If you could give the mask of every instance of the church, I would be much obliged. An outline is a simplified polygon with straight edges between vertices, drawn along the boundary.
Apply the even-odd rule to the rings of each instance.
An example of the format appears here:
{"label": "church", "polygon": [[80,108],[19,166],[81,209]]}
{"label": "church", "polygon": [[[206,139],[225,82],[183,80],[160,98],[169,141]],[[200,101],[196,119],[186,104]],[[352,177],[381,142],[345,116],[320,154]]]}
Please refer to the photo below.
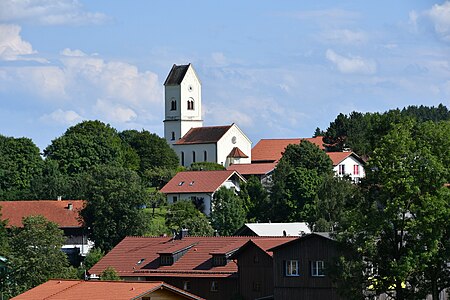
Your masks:
{"label": "church", "polygon": [[165,105],[164,136],[169,145],[174,149],[180,160],[180,164],[187,167],[196,162],[212,162],[220,164],[227,167],[233,164],[251,163],[251,141],[236,124],[220,126],[203,126],[202,111],[202,98],[201,83],[192,65],[173,65],[164,83],[165,91]]}

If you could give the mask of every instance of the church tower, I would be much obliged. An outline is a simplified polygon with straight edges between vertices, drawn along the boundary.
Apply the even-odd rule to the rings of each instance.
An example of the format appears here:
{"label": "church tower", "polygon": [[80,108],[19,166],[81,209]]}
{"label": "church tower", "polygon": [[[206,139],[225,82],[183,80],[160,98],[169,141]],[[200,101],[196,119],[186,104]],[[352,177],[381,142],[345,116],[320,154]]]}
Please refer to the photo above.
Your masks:
{"label": "church tower", "polygon": [[164,137],[171,146],[178,140],[184,136],[192,127],[202,127],[203,123],[201,111],[201,83],[196,74],[191,64],[178,66],[174,64],[169,74],[164,83],[165,89],[165,108],[164,131]]}

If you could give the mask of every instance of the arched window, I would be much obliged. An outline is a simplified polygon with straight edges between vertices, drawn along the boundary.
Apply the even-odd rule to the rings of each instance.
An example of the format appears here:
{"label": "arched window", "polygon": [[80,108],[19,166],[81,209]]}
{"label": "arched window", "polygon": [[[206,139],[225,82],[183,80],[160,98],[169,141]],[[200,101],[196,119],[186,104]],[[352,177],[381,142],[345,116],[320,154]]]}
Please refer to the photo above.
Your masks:
{"label": "arched window", "polygon": [[181,152],[181,165],[184,166],[185,164],[184,159],[185,161],[184,156],[184,152]]}
{"label": "arched window", "polygon": [[171,136],[171,140],[175,140],[175,133],[176,132],[172,131]]}
{"label": "arched window", "polygon": [[207,152],[205,149],[204,154],[204,160],[206,163],[207,159]]}
{"label": "arched window", "polygon": [[196,154],[194,150],[192,153],[192,162],[195,163],[196,161]]}
{"label": "arched window", "polygon": [[172,99],[171,104],[171,109],[172,111],[177,109],[176,100],[174,99]]}
{"label": "arched window", "polygon": [[187,103],[187,109],[190,110],[194,110],[194,100],[191,98],[190,98]]}

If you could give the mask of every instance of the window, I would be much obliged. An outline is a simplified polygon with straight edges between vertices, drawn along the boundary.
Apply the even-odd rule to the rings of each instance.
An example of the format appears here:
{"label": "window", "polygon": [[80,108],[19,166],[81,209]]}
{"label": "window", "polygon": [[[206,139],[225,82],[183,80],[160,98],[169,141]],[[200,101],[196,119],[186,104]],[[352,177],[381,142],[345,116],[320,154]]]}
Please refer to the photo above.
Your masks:
{"label": "window", "polygon": [[184,181],[180,181],[182,182],[179,182],[178,186],[183,186],[185,182]]}
{"label": "window", "polygon": [[353,168],[353,174],[355,175],[359,175],[359,165],[354,165]]}
{"label": "window", "polygon": [[339,173],[337,174],[341,175],[344,175],[345,173],[345,165],[341,164],[337,167],[339,167]]}
{"label": "window", "polygon": [[173,263],[173,257],[169,255],[161,255],[160,258],[160,265],[172,265]]}
{"label": "window", "polygon": [[191,286],[190,281],[184,281],[183,284],[183,290],[188,291],[192,290],[191,289]]}
{"label": "window", "polygon": [[286,272],[286,276],[299,276],[298,269],[298,261],[296,260],[290,260],[286,261],[286,269],[285,267]]}
{"label": "window", "polygon": [[253,286],[252,290],[256,292],[260,291],[261,289],[261,283],[259,282],[253,282]]}
{"label": "window", "polygon": [[171,104],[171,110],[173,111],[177,109],[176,107],[177,105],[176,104],[176,100],[172,99]]}
{"label": "window", "polygon": [[204,154],[204,160],[206,163],[207,159],[207,151],[205,150],[203,154]]}
{"label": "window", "polygon": [[194,100],[191,98],[192,99],[188,100],[187,105],[187,109],[190,110],[194,110]]}
{"label": "window", "polygon": [[184,166],[185,164],[184,156],[184,152],[181,152],[181,165]]}
{"label": "window", "polygon": [[219,289],[218,283],[217,281],[213,281],[212,280],[211,285],[210,291],[215,292],[217,292]]}
{"label": "window", "polygon": [[216,266],[225,266],[227,262],[227,260],[225,255],[214,255],[213,258],[213,265]]}
{"label": "window", "polygon": [[171,140],[175,140],[175,132],[172,131],[171,136]]}
{"label": "window", "polygon": [[173,196],[173,203],[176,203],[178,199],[177,196]]}
{"label": "window", "polygon": [[311,264],[311,275],[315,277],[321,277],[325,276],[324,269],[324,261],[312,261]]}
{"label": "window", "polygon": [[195,151],[192,151],[192,162],[195,163],[196,161],[196,155]]}

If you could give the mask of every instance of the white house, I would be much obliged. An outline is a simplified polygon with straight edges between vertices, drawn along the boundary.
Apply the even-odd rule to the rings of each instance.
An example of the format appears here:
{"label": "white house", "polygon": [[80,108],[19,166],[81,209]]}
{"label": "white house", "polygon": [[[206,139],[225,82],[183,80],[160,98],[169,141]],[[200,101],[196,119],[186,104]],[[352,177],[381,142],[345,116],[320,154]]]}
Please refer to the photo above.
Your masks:
{"label": "white house", "polygon": [[333,169],[337,177],[341,177],[348,176],[354,183],[359,183],[360,179],[365,177],[365,173],[364,166],[365,162],[356,154],[353,152],[347,151],[349,152],[327,152],[328,156],[329,156],[333,163]]}
{"label": "white house", "polygon": [[171,70],[164,84],[165,88],[165,107],[164,134],[165,138],[177,154],[180,160],[181,166],[189,166],[194,162],[214,162],[225,166],[238,163],[251,163],[251,142],[248,138],[236,124],[221,126],[212,126],[204,127],[202,117],[201,83],[196,74],[191,64],[186,65],[174,65]]}
{"label": "white house", "polygon": [[245,182],[245,180],[238,172],[230,170],[221,170],[217,171],[192,171],[178,172],[161,190],[167,197],[168,203],[171,204],[181,200],[187,200],[192,201],[203,208],[203,212],[207,215],[210,215],[212,208],[211,203],[215,193],[219,189],[223,186],[232,189],[239,193],[240,189],[240,181]]}

